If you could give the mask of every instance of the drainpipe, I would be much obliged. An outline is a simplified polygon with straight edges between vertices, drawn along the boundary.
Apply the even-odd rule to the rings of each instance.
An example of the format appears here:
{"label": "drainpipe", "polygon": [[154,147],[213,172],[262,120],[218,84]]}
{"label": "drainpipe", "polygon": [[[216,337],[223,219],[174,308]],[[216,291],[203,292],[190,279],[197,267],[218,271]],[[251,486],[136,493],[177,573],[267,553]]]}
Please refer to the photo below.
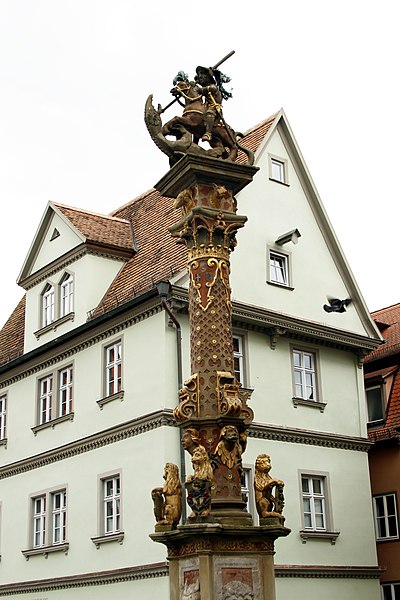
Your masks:
{"label": "drainpipe", "polygon": [[[175,326],[176,330],[177,371],[177,377],[178,391],[182,388],[183,384],[182,361],[182,341],[181,326],[171,308],[167,299],[169,297],[171,289],[171,284],[167,281],[162,281],[157,284],[157,289],[163,309],[166,311],[170,319]],[[182,445],[182,428],[179,428],[180,433],[179,437],[180,445],[180,471],[181,475],[183,499],[182,506],[182,522],[186,523],[186,496],[184,484],[186,480],[185,451]]]}

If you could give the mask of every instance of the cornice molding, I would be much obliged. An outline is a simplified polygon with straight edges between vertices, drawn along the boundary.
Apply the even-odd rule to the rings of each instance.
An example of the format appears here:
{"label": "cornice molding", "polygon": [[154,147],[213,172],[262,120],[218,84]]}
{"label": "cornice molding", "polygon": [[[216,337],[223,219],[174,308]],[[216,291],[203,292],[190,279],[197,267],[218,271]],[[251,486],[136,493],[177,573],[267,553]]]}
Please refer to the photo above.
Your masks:
{"label": "cornice molding", "polygon": [[73,457],[86,452],[91,451],[152,430],[164,426],[176,426],[172,410],[168,409],[164,409],[126,422],[108,429],[74,441],[57,448],[52,449],[7,465],[0,467],[0,479],[7,478]]}
{"label": "cornice molding", "polygon": [[44,349],[42,354],[29,361],[22,368],[20,365],[14,368],[10,368],[10,371],[4,374],[5,378],[0,382],[0,390],[16,382],[50,367],[66,359],[70,358],[79,352],[120,332],[135,324],[160,312],[163,310],[158,297],[156,298],[130,310],[130,311],[111,319],[105,324],[99,325],[92,330],[67,342],[64,346],[60,342],[60,351],[47,351]]}
{"label": "cornice molding", "polygon": [[106,585],[145,579],[151,579],[168,576],[168,565],[164,562],[152,564],[128,567],[98,572],[46,579],[12,583],[0,585],[0,594],[1,596],[54,591],[62,589],[68,589],[101,585]]}
{"label": "cornice molding", "polygon": [[279,578],[283,577],[298,578],[334,578],[357,579],[378,579],[383,570],[377,566],[356,566],[346,565],[342,566],[308,565],[275,565],[275,576]]}
{"label": "cornice molding", "polygon": [[[0,480],[10,477],[70,458],[131,437],[142,434],[163,426],[177,427],[172,409],[163,409],[137,418],[72,442],[60,447],[49,450],[0,467]],[[266,425],[255,423],[250,426],[249,436],[253,438],[316,446],[366,452],[373,444],[366,439],[339,435],[316,431],[287,428],[276,425]]]}
{"label": "cornice molding", "polygon": [[[0,596],[35,593],[102,585],[106,585],[162,577],[168,577],[169,573],[167,562],[148,564],[104,571],[46,579],[26,581],[0,585]],[[313,565],[275,565],[275,577],[280,578],[325,578],[366,579],[378,579],[382,571],[379,567],[367,566],[335,566]]]}
{"label": "cornice molding", "polygon": [[126,261],[133,255],[133,251],[131,252],[110,248],[98,246],[91,243],[84,243],[74,248],[57,259],[19,282],[20,286],[27,290],[46,280],[53,275],[80,259],[87,254],[99,256],[113,260]]}
{"label": "cornice molding", "polygon": [[276,425],[266,425],[259,423],[253,423],[250,427],[249,436],[253,438],[302,444],[307,445],[318,446],[348,450],[367,452],[373,444],[368,439],[359,437],[347,436],[326,432],[292,428]]}
{"label": "cornice molding", "polygon": [[[316,343],[353,352],[358,355],[364,354],[363,350],[372,350],[381,344],[380,340],[371,338],[351,332],[330,327],[322,323],[308,321],[289,315],[279,313],[263,308],[234,301],[232,305],[234,326],[263,332],[275,337],[277,331],[281,331],[283,337]],[[186,289],[176,286],[172,286],[172,300],[187,306],[188,302],[188,294]]]}

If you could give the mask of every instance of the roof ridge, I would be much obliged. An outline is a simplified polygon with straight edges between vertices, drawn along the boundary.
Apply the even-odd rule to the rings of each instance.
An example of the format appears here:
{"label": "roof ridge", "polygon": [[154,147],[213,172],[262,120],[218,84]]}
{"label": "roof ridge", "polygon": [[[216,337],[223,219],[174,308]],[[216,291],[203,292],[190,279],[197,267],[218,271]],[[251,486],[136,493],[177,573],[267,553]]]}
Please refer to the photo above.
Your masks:
{"label": "roof ridge", "polygon": [[129,220],[118,217],[113,216],[112,213],[108,214],[99,213],[97,212],[64,204],[57,202],[51,202],[53,205],[62,209],[64,208],[68,209],[85,214],[112,220],[118,221],[122,223],[129,223]]}
{"label": "roof ridge", "polygon": [[[110,215],[111,216],[120,211],[131,205],[137,201],[141,200],[147,196],[152,193],[156,192],[158,191],[154,188],[149,188],[147,191],[143,192],[138,196],[130,200],[109,213]],[[115,218],[119,218],[117,217],[112,217]]]}
{"label": "roof ridge", "polygon": [[377,313],[398,307],[400,310],[400,303],[396,303],[391,305],[390,305],[386,307],[381,308],[371,312],[370,314],[373,315]]}
{"label": "roof ridge", "polygon": [[243,136],[246,136],[260,128],[267,124],[267,123],[275,120],[277,116],[281,111],[282,110],[278,110],[272,115],[264,119],[257,124],[253,126],[247,130],[243,133]]}

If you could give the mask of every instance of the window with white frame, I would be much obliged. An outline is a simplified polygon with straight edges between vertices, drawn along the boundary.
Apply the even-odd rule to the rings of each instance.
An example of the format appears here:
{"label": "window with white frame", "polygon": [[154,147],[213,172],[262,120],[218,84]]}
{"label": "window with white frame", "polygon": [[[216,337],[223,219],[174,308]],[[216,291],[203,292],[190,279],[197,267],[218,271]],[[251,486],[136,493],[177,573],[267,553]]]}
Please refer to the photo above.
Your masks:
{"label": "window with white frame", "polygon": [[[48,330],[48,328],[55,327],[59,319],[72,319],[74,315],[74,277],[70,272],[65,272],[57,284],[51,282],[47,282],[41,294],[41,315],[40,330],[35,334],[40,335]],[[40,331],[42,327],[45,331]]]}
{"label": "window with white frame", "polygon": [[0,396],[0,441],[2,440],[6,440],[7,434],[7,396],[8,395],[4,394]]}
{"label": "window with white frame", "polygon": [[302,475],[301,477],[302,493],[304,529],[315,531],[327,531],[326,501],[326,477]]}
{"label": "window with white frame", "polygon": [[103,531],[104,535],[108,535],[120,532],[121,504],[121,495],[120,476],[116,475],[102,480],[103,492]]}
{"label": "window with white frame", "polygon": [[368,422],[371,423],[382,420],[384,417],[384,411],[383,392],[382,385],[372,385],[374,386],[367,387],[365,391],[366,393],[367,410],[368,418]]}
{"label": "window with white frame", "polygon": [[39,380],[39,424],[44,424],[50,421],[52,417],[53,401],[53,375],[51,374]]}
{"label": "window with white frame", "polygon": [[36,549],[42,547],[55,546],[66,543],[67,514],[66,493],[65,489],[55,491],[48,492],[32,498],[32,529],[33,533],[32,540],[32,548]]}
{"label": "window with white frame", "polygon": [[381,586],[382,596],[382,600],[399,600],[400,598],[400,582],[393,582],[395,583],[383,584]]}
{"label": "window with white frame", "polygon": [[55,290],[53,285],[48,284],[45,288],[42,297],[42,326],[45,327],[51,324],[55,319]]}
{"label": "window with white frame", "polygon": [[278,284],[284,286],[289,286],[289,274],[288,255],[273,250],[269,250],[269,282],[271,283]]}
{"label": "window with white frame", "polygon": [[316,357],[315,353],[298,349],[293,349],[294,390],[295,397],[300,399],[318,401],[316,382]]}
{"label": "window with white frame", "polygon": [[253,489],[252,482],[252,469],[244,466],[241,475],[241,488],[242,498],[246,503],[246,508],[248,512],[253,513],[253,500],[252,493]]}
{"label": "window with white frame", "polygon": [[122,391],[122,341],[118,340],[105,348],[105,395],[110,396]]}
{"label": "window with white frame", "polygon": [[55,373],[51,373],[39,380],[38,420],[38,425],[43,425],[56,419],[73,414],[73,366],[69,365]]}
{"label": "window with white frame", "polygon": [[270,155],[269,158],[269,175],[271,180],[276,181],[282,183],[288,183],[288,175],[287,170],[288,166],[287,164],[287,160],[279,157]]}
{"label": "window with white frame", "polygon": [[397,499],[394,493],[382,495],[373,497],[374,515],[375,519],[376,539],[381,540],[395,538],[399,538],[397,511]]}
{"label": "window with white frame", "polygon": [[242,336],[233,334],[233,365],[234,374],[238,382],[244,385],[244,369],[243,360],[244,358],[243,353],[243,349],[244,341]]}
{"label": "window with white frame", "polygon": [[72,312],[73,310],[73,292],[74,282],[72,274],[66,273],[63,277],[60,284],[60,318]]}
{"label": "window with white frame", "polygon": [[73,389],[73,370],[72,366],[69,366],[59,371],[59,387],[58,410],[58,416],[60,417],[72,413]]}

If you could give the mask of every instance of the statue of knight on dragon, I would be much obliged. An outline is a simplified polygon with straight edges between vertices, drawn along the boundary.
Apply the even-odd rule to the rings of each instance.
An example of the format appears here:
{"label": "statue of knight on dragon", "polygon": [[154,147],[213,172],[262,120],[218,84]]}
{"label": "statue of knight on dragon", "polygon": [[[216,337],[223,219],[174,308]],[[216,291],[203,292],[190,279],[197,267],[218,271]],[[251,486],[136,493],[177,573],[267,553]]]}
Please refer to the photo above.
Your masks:
{"label": "statue of knight on dragon", "polygon": [[[197,66],[194,81],[190,80],[185,72],[181,71],[174,77],[171,93],[175,99],[164,108],[159,105],[156,111],[152,103],[152,94],[148,97],[145,109],[145,122],[148,130],[154,142],[163,152],[169,156],[171,166],[177,162],[182,156],[189,153],[196,154],[203,154],[220,159],[235,162],[240,149],[246,155],[248,164],[253,164],[254,158],[252,151],[240,145],[239,140],[243,135],[233,130],[225,121],[222,110],[222,102],[232,97],[232,93],[224,88],[224,84],[231,80],[217,68],[235,52],[233,51],[212,67]],[[182,116],[175,116],[163,125],[161,118],[161,114],[177,101],[183,108]],[[200,140],[208,144],[210,148],[205,148],[199,144]]]}

